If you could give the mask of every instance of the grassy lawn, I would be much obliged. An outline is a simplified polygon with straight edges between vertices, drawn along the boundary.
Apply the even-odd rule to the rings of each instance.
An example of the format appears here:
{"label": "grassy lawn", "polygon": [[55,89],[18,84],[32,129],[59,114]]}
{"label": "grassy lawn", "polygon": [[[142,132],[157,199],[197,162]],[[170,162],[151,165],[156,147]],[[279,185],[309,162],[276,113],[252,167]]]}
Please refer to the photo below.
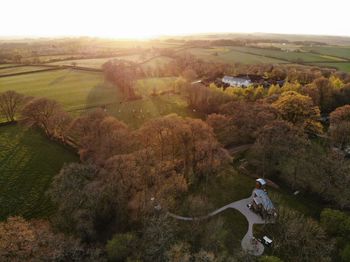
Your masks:
{"label": "grassy lawn", "polygon": [[[0,92],[8,90],[14,90],[25,95],[43,97],[54,99],[63,104],[66,110],[77,110],[86,108],[86,106],[96,106],[106,104],[114,101],[114,97],[113,90],[107,86],[101,85],[103,78],[100,73],[90,72],[86,72],[71,70],[59,70],[57,71],[53,71],[23,75],[0,78]],[[91,95],[95,96],[92,100]]]}
{"label": "grassy lawn", "polygon": [[175,77],[163,77],[159,78],[155,77],[156,78],[147,78],[138,80],[136,86],[136,92],[141,95],[144,96],[148,96],[152,94],[154,92],[158,94],[160,92],[172,90],[172,86],[174,82],[175,82],[177,78]]}
{"label": "grassy lawn", "polygon": [[181,116],[191,116],[196,115],[188,110],[187,103],[178,95],[174,95],[170,94],[168,95],[164,95],[152,97],[145,97],[142,99],[131,101],[108,105],[107,108],[108,113],[114,116],[118,119],[124,122],[134,129],[142,125],[146,120],[170,114],[175,113]]}
{"label": "grassy lawn", "polygon": [[47,67],[33,66],[22,66],[20,67],[7,68],[1,69],[0,67],[0,76],[3,75],[19,73],[26,72],[35,71],[45,69],[47,69]]}
{"label": "grassy lawn", "polygon": [[60,145],[54,142],[49,141],[44,135],[34,130],[25,130],[16,124],[11,126],[4,126],[0,127],[0,199],[1,206],[0,211],[0,221],[10,215],[21,215],[27,218],[42,217],[47,217],[55,210],[45,193],[51,182],[54,175],[58,173],[64,163],[79,161],[76,155]]}

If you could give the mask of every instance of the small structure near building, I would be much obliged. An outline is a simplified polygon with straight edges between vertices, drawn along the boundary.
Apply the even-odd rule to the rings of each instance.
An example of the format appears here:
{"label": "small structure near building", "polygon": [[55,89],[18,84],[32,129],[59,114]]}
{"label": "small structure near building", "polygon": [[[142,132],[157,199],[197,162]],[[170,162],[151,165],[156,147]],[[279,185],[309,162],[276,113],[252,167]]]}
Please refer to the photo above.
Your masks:
{"label": "small structure near building", "polygon": [[261,239],[261,242],[264,246],[269,247],[273,246],[272,245],[272,241],[273,242],[269,237],[265,236]]}
{"label": "small structure near building", "polygon": [[229,84],[230,86],[247,87],[252,84],[252,81],[250,79],[246,78],[236,77],[229,76],[225,76],[222,78],[222,82],[226,84]]}
{"label": "small structure near building", "polygon": [[252,193],[252,201],[248,206],[251,210],[260,215],[263,219],[267,219],[267,220],[275,218],[277,215],[276,210],[271,200],[268,195],[265,187],[267,183],[264,179],[260,178],[256,180],[256,186]]}

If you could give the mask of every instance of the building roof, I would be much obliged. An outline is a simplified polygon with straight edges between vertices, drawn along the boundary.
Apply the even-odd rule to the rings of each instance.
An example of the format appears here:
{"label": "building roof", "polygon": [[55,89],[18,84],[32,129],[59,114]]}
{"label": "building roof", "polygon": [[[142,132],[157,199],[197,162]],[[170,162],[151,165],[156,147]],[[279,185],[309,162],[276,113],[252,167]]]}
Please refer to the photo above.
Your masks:
{"label": "building roof", "polygon": [[254,189],[253,192],[253,199],[257,205],[262,204],[263,208],[267,211],[273,210],[274,208],[274,206],[268,195],[264,190],[260,189]]}
{"label": "building roof", "polygon": [[256,182],[260,183],[262,186],[266,185],[266,181],[263,179],[262,178],[258,178],[257,180],[256,178]]}
{"label": "building roof", "polygon": [[241,86],[248,86],[252,83],[250,79],[235,77],[229,76],[225,76],[222,78],[222,82],[232,85]]}

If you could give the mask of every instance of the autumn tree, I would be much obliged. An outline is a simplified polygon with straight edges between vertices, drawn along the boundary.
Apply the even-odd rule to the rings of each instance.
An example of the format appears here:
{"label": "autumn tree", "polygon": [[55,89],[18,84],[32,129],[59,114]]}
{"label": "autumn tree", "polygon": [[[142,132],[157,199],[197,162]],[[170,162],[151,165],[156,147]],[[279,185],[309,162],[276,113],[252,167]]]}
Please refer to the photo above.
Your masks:
{"label": "autumn tree", "polygon": [[326,78],[322,77],[315,79],[312,83],[312,84],[317,91],[317,99],[314,98],[315,105],[318,105],[322,113],[328,113],[332,110],[334,101],[332,100],[334,99],[333,95],[334,91],[331,82]]}
{"label": "autumn tree", "polygon": [[105,166],[107,174],[103,177],[102,182],[113,191],[121,192],[127,202],[127,209],[132,219],[137,220],[154,211],[154,207],[158,205],[164,210],[176,208],[176,203],[181,194],[187,191],[188,184],[184,176],[176,171],[176,167],[169,162],[161,161],[153,156],[148,152],[143,150],[126,155],[118,155],[108,159]]}
{"label": "autumn tree", "polygon": [[230,118],[230,125],[228,125],[230,129],[236,130],[236,132],[232,133],[231,136],[233,139],[232,143],[237,144],[245,144],[254,142],[260,129],[268,123],[276,119],[277,115],[277,111],[272,107],[268,104],[261,102],[257,102],[253,103],[251,102],[237,101],[224,104],[221,108],[220,113]]}
{"label": "autumn tree", "polygon": [[84,246],[76,239],[66,236],[61,233],[54,233],[50,227],[47,221],[39,220],[34,220],[28,221],[20,217],[9,217],[6,221],[0,222],[0,260],[3,261],[59,261],[89,261],[104,260],[101,251],[88,248]]}
{"label": "autumn tree", "polygon": [[306,132],[312,134],[320,134],[322,131],[322,127],[319,122],[320,116],[320,112],[317,106],[314,106],[311,97],[305,96],[293,91],[287,91],[289,92],[282,93],[278,100],[272,104],[279,112],[280,117],[298,127],[302,128]]}
{"label": "autumn tree", "polygon": [[330,133],[332,140],[333,143],[343,149],[350,144],[350,105],[346,105],[338,108],[330,114]]}
{"label": "autumn tree", "polygon": [[129,61],[121,60],[113,59],[115,60],[110,60],[104,64],[102,66],[106,79],[115,84],[116,86],[127,99],[134,99],[138,98],[135,93],[134,87],[136,80],[141,74],[140,67],[136,63]]}
{"label": "autumn tree", "polygon": [[208,125],[212,127],[215,134],[219,142],[226,146],[233,144],[235,141],[239,140],[238,133],[238,129],[233,123],[233,121],[231,121],[231,117],[221,114],[210,114],[207,118],[206,123],[207,121]]}
{"label": "autumn tree", "polygon": [[7,91],[3,93],[0,93],[0,116],[1,116],[5,117],[7,121],[14,122],[17,114],[23,105],[25,99],[24,95],[22,95],[14,91]]}
{"label": "autumn tree", "polygon": [[72,233],[87,242],[102,240],[112,235],[117,227],[125,223],[125,202],[121,193],[115,189],[118,189],[107,183],[103,183],[100,179],[100,171],[94,166],[74,163],[63,167],[59,174],[55,176],[49,194],[52,200],[58,207],[54,221],[56,226],[62,231]]}
{"label": "autumn tree", "polygon": [[80,116],[73,121],[70,128],[69,133],[78,143],[80,156],[83,161],[91,161],[99,165],[101,164],[110,157],[117,154],[122,154],[130,152],[132,147],[132,133],[126,125],[122,122],[113,117],[109,116],[102,110],[96,110]]}
{"label": "autumn tree", "polygon": [[64,111],[62,106],[56,101],[45,98],[35,98],[28,102],[24,107],[21,112],[21,120],[27,127],[36,126],[42,129],[49,138],[63,138],[68,127],[71,121],[71,118],[68,113]]}
{"label": "autumn tree", "polygon": [[266,125],[261,129],[252,149],[253,155],[253,161],[257,166],[258,172],[264,175],[272,175],[278,173],[282,170],[284,166],[288,166],[290,171],[292,169],[293,171],[288,173],[282,172],[281,177],[283,179],[291,182],[292,188],[296,185],[299,172],[298,167],[300,155],[304,155],[303,154],[307,145],[307,137],[291,124],[285,121],[277,120]]}
{"label": "autumn tree", "polygon": [[226,151],[220,145],[216,139],[212,129],[203,120],[188,118],[182,119],[175,114],[164,117],[148,121],[143,125],[139,131],[144,147],[150,149],[152,153],[156,155],[158,159],[169,161],[178,166],[183,173],[188,178],[194,175],[198,177],[215,172],[228,158]]}

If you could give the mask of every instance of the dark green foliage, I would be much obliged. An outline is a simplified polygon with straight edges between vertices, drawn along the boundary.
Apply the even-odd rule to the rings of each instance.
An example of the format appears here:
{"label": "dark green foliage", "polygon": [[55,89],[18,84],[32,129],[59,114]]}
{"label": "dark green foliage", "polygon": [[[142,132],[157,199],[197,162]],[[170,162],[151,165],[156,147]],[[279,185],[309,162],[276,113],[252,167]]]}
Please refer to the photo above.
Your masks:
{"label": "dark green foliage", "polygon": [[127,257],[133,253],[135,251],[137,238],[136,237],[133,233],[126,233],[122,234],[118,234],[114,235],[112,239],[107,242],[106,249],[109,261],[125,261]]}

